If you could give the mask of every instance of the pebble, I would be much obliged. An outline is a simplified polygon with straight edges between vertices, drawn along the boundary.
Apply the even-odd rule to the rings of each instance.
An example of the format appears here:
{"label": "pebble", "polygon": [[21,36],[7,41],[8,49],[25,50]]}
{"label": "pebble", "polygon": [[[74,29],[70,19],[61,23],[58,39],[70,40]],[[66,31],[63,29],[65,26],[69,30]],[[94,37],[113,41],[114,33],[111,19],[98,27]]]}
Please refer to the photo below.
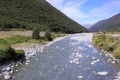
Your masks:
{"label": "pebble", "polygon": [[118,71],[117,76],[114,77],[117,78],[113,80],[120,80],[120,71],[119,73]]}
{"label": "pebble", "polygon": [[99,53],[99,55],[102,55],[104,53]]}
{"label": "pebble", "polygon": [[9,71],[12,69],[9,67],[7,67],[6,70]]}
{"label": "pebble", "polygon": [[117,62],[113,61],[111,63],[115,64]]}
{"label": "pebble", "polygon": [[92,57],[92,59],[97,59],[94,57]]}
{"label": "pebble", "polygon": [[80,75],[80,76],[77,77],[80,79],[82,79],[84,77]]}
{"label": "pebble", "polygon": [[100,72],[97,72],[97,74],[101,76],[105,76],[108,75],[108,72],[104,71]]}
{"label": "pebble", "polygon": [[93,65],[99,62],[101,60],[98,59],[93,61],[89,64]]}
{"label": "pebble", "polygon": [[6,74],[4,77],[5,80],[9,80],[11,78],[10,74]]}

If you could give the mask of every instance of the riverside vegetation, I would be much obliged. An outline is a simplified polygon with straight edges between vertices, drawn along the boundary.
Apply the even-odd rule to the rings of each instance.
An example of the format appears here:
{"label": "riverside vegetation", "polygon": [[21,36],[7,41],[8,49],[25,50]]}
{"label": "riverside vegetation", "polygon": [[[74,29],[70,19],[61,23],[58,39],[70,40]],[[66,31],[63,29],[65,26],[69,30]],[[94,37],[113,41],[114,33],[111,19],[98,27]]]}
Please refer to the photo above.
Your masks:
{"label": "riverside vegetation", "polygon": [[114,57],[120,59],[120,33],[113,33],[107,32],[109,33],[96,33],[94,37],[93,38],[93,43],[99,48],[104,50],[105,51],[112,53]]}
{"label": "riverside vegetation", "polygon": [[[50,41],[54,38],[66,35],[64,33],[60,33],[48,32],[49,31],[45,32],[44,36],[41,37],[40,35],[39,38],[36,39],[32,38],[32,32],[32,31],[28,33],[31,34],[31,35],[26,35],[28,34],[24,35],[21,35],[21,33],[25,33],[27,31],[18,31],[16,32],[20,34],[16,35],[12,35],[12,34],[8,36],[7,34],[6,36],[6,32],[0,32],[0,33],[5,35],[1,36],[3,35],[0,35],[0,62],[4,61],[13,60],[17,60],[25,57],[25,54],[23,50],[16,50],[11,47],[18,46],[24,43],[24,44],[27,43],[25,44],[33,43],[44,44],[49,41]],[[17,34],[16,33],[15,31],[8,31],[7,33],[11,34],[9,33],[13,32],[13,34]],[[43,31],[42,33],[44,33]],[[6,37],[3,37],[4,36]]]}

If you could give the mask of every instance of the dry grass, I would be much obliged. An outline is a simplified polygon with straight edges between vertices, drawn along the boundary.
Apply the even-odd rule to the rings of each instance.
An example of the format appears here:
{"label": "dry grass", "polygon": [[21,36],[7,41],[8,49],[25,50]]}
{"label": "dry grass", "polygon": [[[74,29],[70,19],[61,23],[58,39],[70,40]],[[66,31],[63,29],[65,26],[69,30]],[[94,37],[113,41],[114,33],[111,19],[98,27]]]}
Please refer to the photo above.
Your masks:
{"label": "dry grass", "polygon": [[32,36],[32,31],[0,31],[0,38],[10,37],[15,35],[28,36],[30,36],[28,37]]}

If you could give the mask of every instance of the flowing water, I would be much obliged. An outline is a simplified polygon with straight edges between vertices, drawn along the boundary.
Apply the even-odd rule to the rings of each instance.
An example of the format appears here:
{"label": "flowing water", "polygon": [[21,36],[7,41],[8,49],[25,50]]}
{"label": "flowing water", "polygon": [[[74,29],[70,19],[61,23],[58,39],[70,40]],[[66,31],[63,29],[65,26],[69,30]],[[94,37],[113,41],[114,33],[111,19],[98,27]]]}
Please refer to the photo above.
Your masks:
{"label": "flowing water", "polygon": [[[92,40],[93,34],[91,33],[83,33],[81,34],[75,34],[71,36],[65,38],[50,45],[46,47],[42,53],[39,53],[32,57],[31,60],[30,64],[26,65],[24,65],[20,68],[18,72],[13,75],[13,79],[11,80],[114,80],[116,75],[120,70],[120,68],[117,64],[109,62],[108,63],[109,58],[95,48],[92,44]],[[103,76],[104,75],[98,75],[97,73],[102,71],[107,72],[107,74]]]}

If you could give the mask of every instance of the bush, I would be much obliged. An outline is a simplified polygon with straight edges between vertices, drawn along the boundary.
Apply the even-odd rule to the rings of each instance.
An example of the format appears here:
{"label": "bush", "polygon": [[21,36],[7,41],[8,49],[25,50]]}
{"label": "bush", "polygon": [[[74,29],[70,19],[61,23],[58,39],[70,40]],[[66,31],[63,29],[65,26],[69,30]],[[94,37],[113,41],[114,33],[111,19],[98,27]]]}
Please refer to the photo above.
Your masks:
{"label": "bush", "polygon": [[5,40],[1,39],[0,40],[0,62],[9,60],[13,60],[20,59],[24,57],[24,51],[19,50],[21,51],[15,51]]}
{"label": "bush", "polygon": [[45,38],[50,41],[54,40],[53,39],[51,34],[48,30],[45,34]]}
{"label": "bush", "polygon": [[16,54],[15,59],[20,59],[25,57],[25,53],[24,50],[15,50]]}
{"label": "bush", "polygon": [[116,47],[113,52],[114,53],[114,57],[118,58],[119,60],[120,58],[120,45]]}
{"label": "bush", "polygon": [[32,35],[32,38],[35,39],[40,39],[39,30],[38,28],[34,28]]}

